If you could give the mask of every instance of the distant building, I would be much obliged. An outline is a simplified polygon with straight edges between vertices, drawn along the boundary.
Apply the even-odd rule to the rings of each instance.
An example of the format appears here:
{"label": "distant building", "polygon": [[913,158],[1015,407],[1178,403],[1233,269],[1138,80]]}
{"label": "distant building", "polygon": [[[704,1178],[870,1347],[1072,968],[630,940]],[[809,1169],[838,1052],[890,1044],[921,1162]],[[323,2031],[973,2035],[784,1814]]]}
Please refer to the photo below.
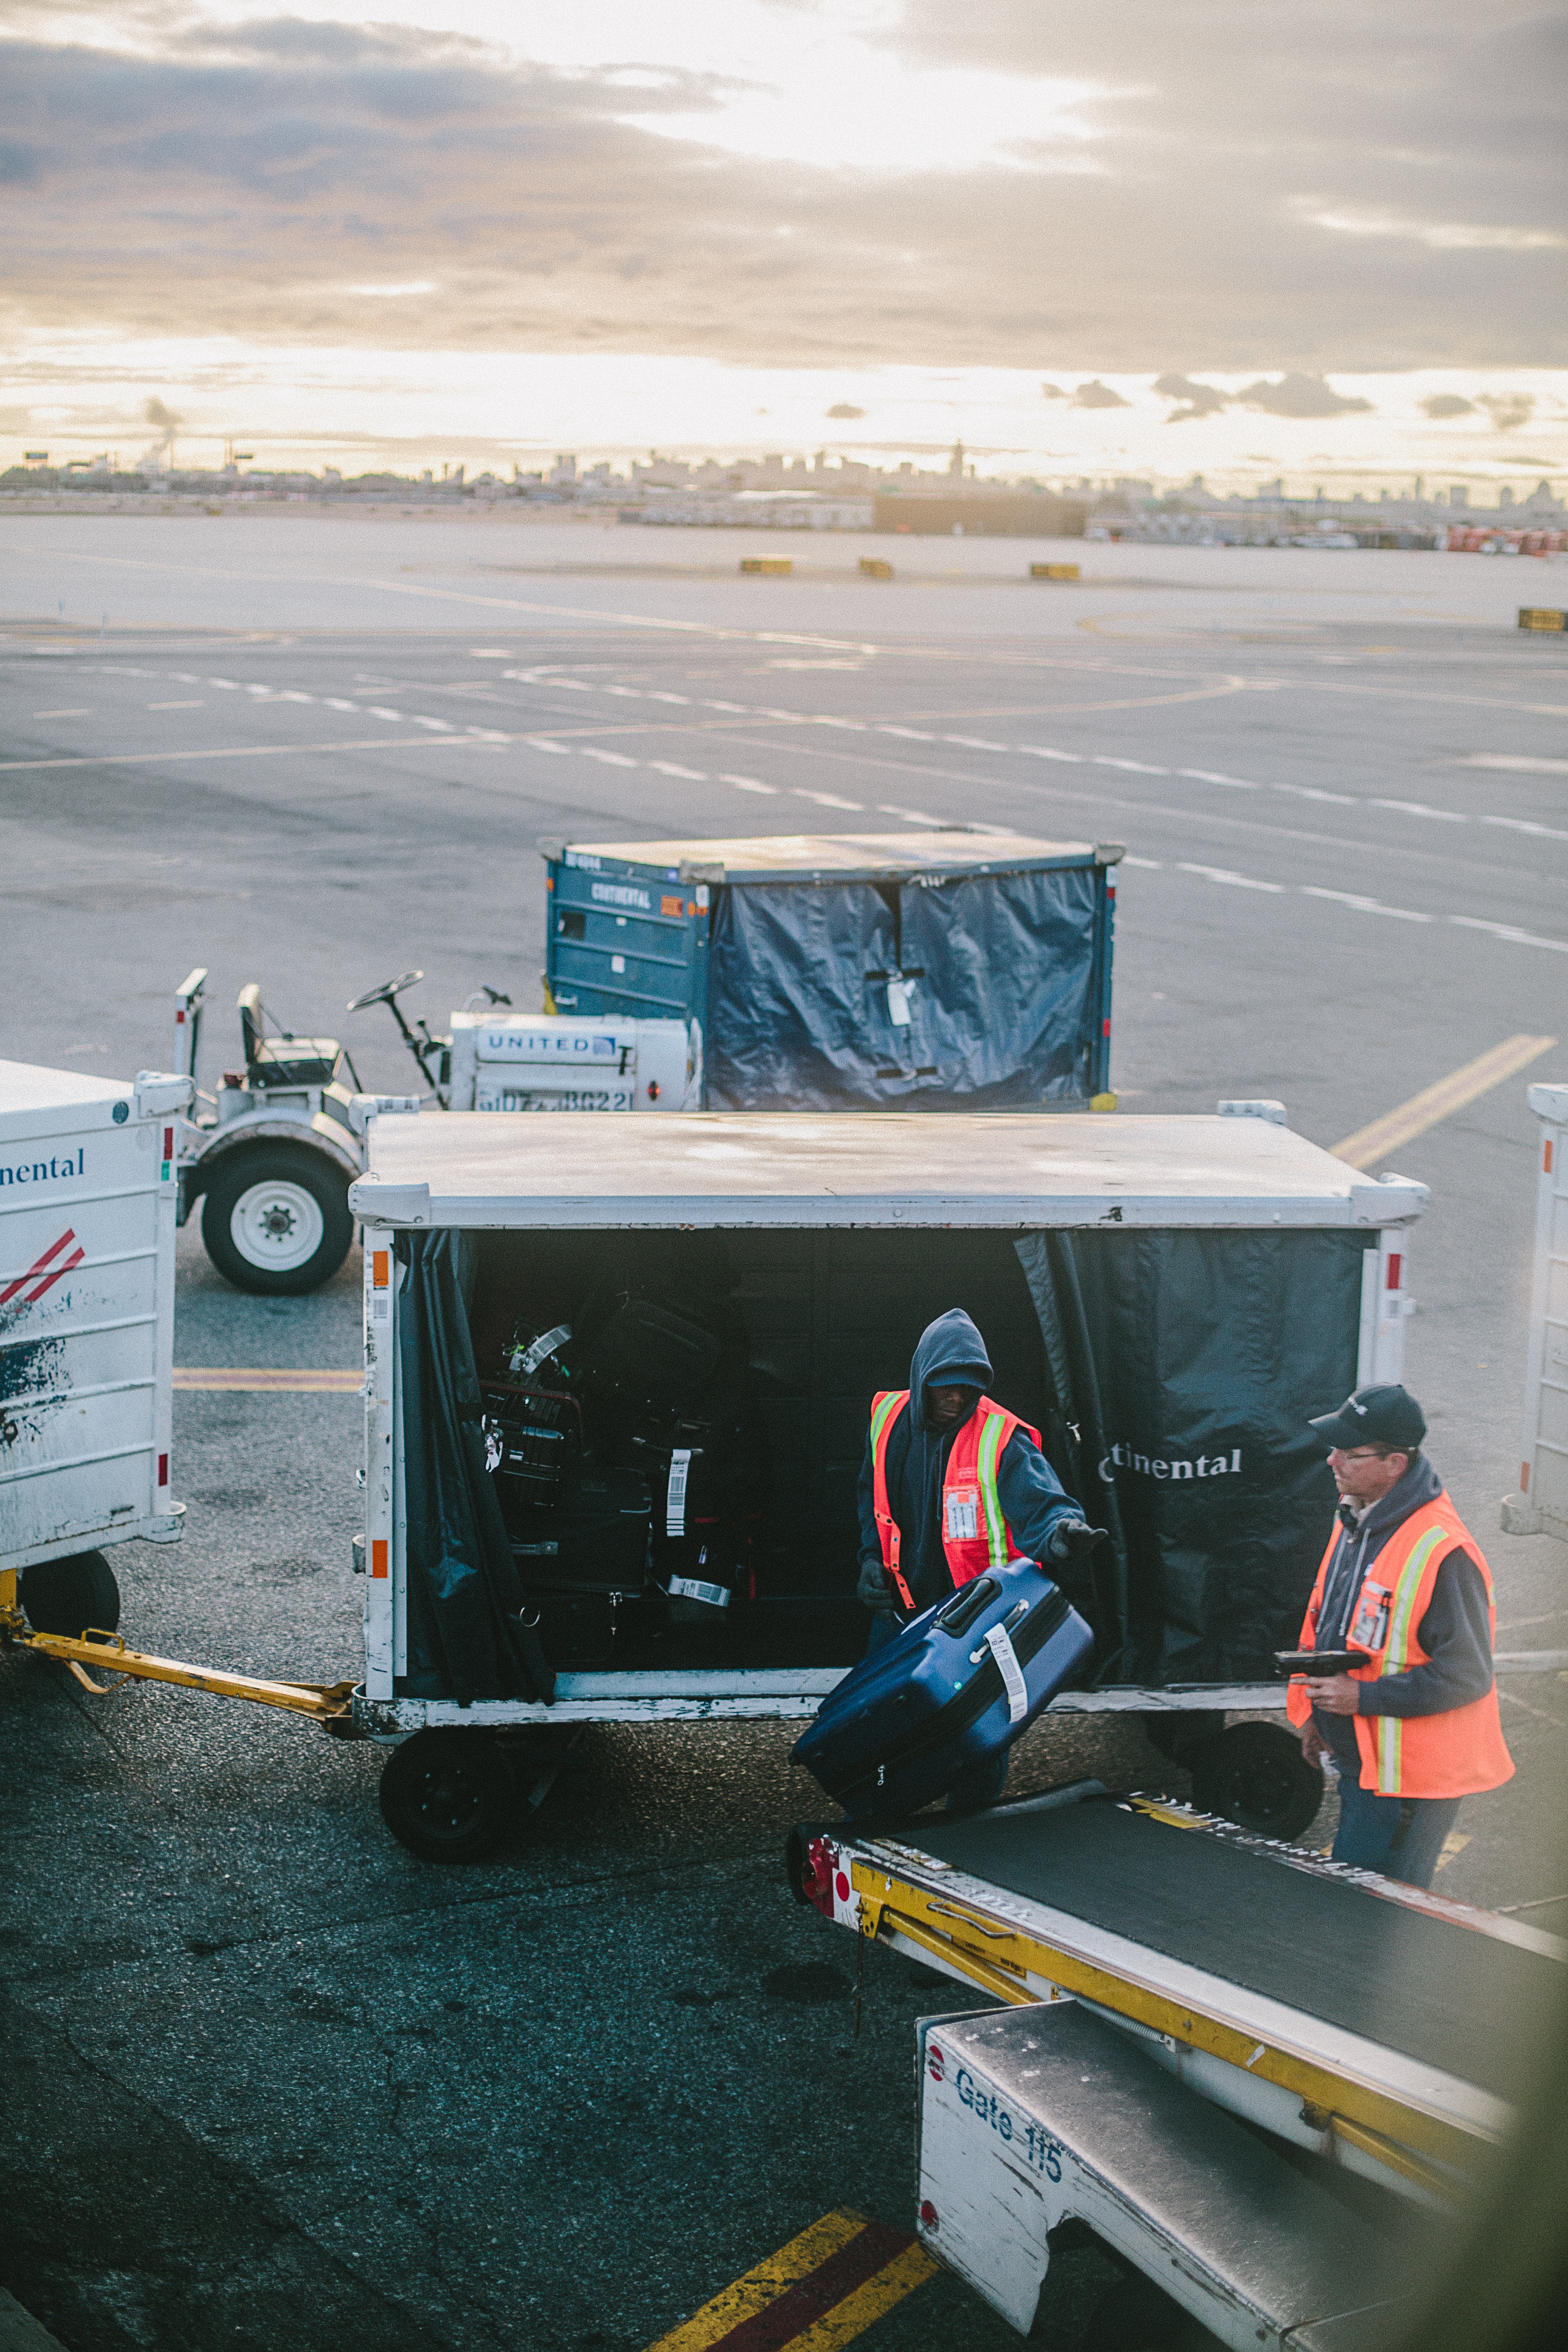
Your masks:
{"label": "distant building", "polygon": [[880,531],[918,535],[1033,537],[1082,537],[1088,518],[1089,503],[1040,492],[990,491],[960,488],[952,494],[879,489],[874,499],[874,529]]}

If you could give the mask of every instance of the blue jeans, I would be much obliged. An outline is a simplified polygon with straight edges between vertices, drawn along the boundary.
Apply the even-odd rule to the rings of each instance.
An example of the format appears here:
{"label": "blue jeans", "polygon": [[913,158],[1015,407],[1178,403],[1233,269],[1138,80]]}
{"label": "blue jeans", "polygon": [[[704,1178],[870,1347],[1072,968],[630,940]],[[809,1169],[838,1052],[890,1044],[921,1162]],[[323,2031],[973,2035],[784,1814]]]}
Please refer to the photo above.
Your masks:
{"label": "blue jeans", "polygon": [[[1010,1749],[1005,1748],[996,1753],[961,1768],[947,1793],[946,1807],[951,1811],[995,1803],[1002,1794],[1010,1765]],[[868,1658],[905,1630],[899,1617],[884,1613],[872,1616],[865,1654]]]}
{"label": "blue jeans", "polygon": [[1353,1768],[1342,1768],[1339,1780],[1340,1822],[1331,1851],[1333,1861],[1373,1871],[1424,1888],[1429,1887],[1446,1839],[1458,1817],[1462,1799],[1413,1800],[1380,1795],[1363,1789],[1352,1777]]}

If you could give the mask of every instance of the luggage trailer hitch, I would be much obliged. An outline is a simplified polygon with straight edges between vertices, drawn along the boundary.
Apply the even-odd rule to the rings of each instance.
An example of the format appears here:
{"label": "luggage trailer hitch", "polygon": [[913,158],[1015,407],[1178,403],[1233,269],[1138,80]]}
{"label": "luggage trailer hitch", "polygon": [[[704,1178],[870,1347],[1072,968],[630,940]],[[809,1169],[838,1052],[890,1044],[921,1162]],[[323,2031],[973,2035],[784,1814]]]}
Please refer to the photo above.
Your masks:
{"label": "luggage trailer hitch", "polygon": [[79,1638],[37,1632],[29,1624],[16,1601],[16,1571],[0,1572],[0,1644],[55,1658],[67,1664],[80,1685],[95,1696],[106,1696],[118,1685],[97,1683],[86,1670],[90,1665],[125,1678],[162,1682],[307,1715],[336,1737],[363,1737],[352,1716],[353,1682],[318,1685],[271,1680],[155,1656],[131,1650],[117,1633],[90,1630]]}
{"label": "luggage trailer hitch", "polygon": [[[1319,2062],[1306,2050],[1268,2041],[1161,1988],[1151,1975],[1121,1975],[1023,1925],[999,1916],[945,1885],[930,1885],[916,1850],[873,1836],[858,1841],[843,1825],[826,1832],[793,1834],[786,1867],[796,1896],[857,1935],[857,2007],[866,1943],[902,1951],[1012,2006],[1075,1998],[1110,2020],[1162,2042],[1168,2051],[1219,2062],[1284,2095],[1325,2155],[1338,2139],[1395,2175],[1424,2202],[1448,2205],[1468,2187],[1480,2141],[1495,2135],[1467,2129],[1449,2117],[1405,2105]],[[1136,1809],[1170,1819],[1171,1808],[1144,1799]],[[1202,1817],[1180,1815],[1178,1826],[1196,1829]]]}

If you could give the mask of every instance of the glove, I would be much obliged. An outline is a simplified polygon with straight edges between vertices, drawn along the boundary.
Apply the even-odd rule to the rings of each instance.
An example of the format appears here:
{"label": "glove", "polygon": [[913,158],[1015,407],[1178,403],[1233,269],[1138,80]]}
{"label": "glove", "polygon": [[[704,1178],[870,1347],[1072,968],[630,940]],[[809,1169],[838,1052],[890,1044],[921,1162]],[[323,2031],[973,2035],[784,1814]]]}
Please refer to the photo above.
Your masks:
{"label": "glove", "polygon": [[1090,1553],[1106,1537],[1107,1531],[1092,1528],[1081,1519],[1062,1519],[1053,1528],[1047,1548],[1047,1556],[1052,1562],[1062,1564]]}
{"label": "glove", "polygon": [[857,1599],[876,1615],[894,1615],[898,1612],[885,1570],[879,1561],[866,1559],[861,1565],[857,1588]]}

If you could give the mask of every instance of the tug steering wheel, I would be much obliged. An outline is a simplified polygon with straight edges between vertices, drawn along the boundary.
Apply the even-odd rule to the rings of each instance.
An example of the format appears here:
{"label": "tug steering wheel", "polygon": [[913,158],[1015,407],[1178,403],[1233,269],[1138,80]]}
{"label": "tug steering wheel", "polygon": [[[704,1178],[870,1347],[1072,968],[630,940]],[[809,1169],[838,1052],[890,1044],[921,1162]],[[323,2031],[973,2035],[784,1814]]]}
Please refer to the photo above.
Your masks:
{"label": "tug steering wheel", "polygon": [[346,1008],[352,1012],[365,1009],[378,1003],[393,1003],[397,995],[406,988],[424,978],[424,971],[416,970],[406,972],[395,979],[371,989],[351,1002]]}

